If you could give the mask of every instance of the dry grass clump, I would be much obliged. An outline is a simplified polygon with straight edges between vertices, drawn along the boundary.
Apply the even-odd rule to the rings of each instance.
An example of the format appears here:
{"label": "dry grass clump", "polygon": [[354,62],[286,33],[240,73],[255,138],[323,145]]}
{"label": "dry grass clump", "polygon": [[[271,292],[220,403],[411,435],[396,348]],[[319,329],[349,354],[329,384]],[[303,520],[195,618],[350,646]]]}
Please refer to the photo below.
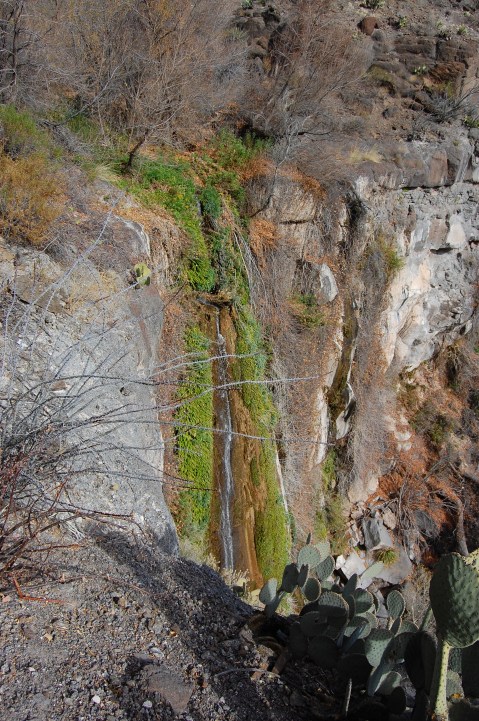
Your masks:
{"label": "dry grass clump", "polygon": [[15,159],[4,153],[0,155],[0,233],[8,240],[19,242],[28,242],[37,247],[41,247],[45,243],[50,225],[60,215],[60,199],[59,180],[56,173],[51,170],[47,159],[42,153],[36,153]]}
{"label": "dry grass clump", "polygon": [[277,229],[274,223],[265,219],[255,218],[250,222],[249,236],[250,246],[256,258],[258,264],[260,268],[264,268],[266,260],[266,256],[267,252],[276,248],[278,242]]}

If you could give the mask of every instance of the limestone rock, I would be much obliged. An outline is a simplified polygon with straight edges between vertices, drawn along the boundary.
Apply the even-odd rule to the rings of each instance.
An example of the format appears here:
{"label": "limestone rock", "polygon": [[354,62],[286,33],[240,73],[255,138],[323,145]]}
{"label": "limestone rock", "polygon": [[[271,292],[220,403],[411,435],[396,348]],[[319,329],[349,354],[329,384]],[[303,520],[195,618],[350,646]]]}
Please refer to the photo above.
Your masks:
{"label": "limestone rock", "polygon": [[397,585],[403,583],[413,571],[413,565],[408,556],[404,548],[402,547],[396,547],[398,554],[398,560],[390,566],[383,566],[383,569],[378,572],[375,577],[383,581],[392,585]]}
{"label": "limestone rock", "polygon": [[381,548],[389,548],[393,546],[393,542],[391,536],[384,526],[383,522],[379,519],[373,518],[363,519],[362,527],[365,546],[368,551],[372,551]]}

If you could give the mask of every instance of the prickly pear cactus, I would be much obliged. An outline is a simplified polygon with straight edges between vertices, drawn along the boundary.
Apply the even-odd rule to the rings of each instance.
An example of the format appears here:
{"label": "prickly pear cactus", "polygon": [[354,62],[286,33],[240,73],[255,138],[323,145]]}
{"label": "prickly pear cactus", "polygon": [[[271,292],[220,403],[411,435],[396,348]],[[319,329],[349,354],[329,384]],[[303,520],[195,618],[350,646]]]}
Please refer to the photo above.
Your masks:
{"label": "prickly pear cactus", "polygon": [[447,690],[448,674],[448,660],[451,649],[468,647],[479,639],[479,549],[466,557],[453,553],[443,556],[437,564],[430,586],[430,600],[436,623],[439,643],[431,691],[431,701],[435,715],[441,721],[448,718]]}
{"label": "prickly pear cactus", "polygon": [[149,285],[151,280],[151,270],[145,263],[141,262],[134,265],[134,271],[135,275],[138,285]]}
{"label": "prickly pear cactus", "polygon": [[473,644],[479,637],[479,549],[466,557],[456,553],[447,554],[441,558],[436,567],[430,586],[430,600],[437,626],[438,633],[450,646],[462,648]]}

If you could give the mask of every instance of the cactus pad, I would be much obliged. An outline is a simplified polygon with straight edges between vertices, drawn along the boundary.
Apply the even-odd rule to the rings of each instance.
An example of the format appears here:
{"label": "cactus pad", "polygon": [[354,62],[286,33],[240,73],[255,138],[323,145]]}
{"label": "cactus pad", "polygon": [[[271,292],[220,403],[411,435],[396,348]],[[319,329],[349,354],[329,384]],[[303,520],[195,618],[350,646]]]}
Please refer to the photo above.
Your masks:
{"label": "cactus pad", "polygon": [[371,593],[363,589],[356,589],[352,594],[355,600],[356,606],[356,613],[360,614],[371,611],[375,608],[374,599]]}
{"label": "cactus pad", "polygon": [[378,693],[382,695],[389,696],[395,688],[401,684],[402,678],[398,672],[394,671],[390,671],[385,677],[382,681],[378,689]]}
{"label": "cactus pad", "polygon": [[299,574],[298,569],[295,563],[291,563],[286,566],[284,570],[281,585],[278,591],[284,591],[288,593],[292,593],[298,584],[298,578]]}
{"label": "cactus pad", "polygon": [[349,609],[348,605],[342,596],[332,591],[325,591],[320,597],[318,603],[320,613],[328,617],[328,621],[334,618],[339,618],[345,621],[348,617],[349,613]]}
{"label": "cactus pad", "polygon": [[307,565],[311,568],[316,567],[321,561],[321,555],[319,550],[315,547],[309,544],[302,547],[299,552],[297,563],[299,568],[303,565]]}
{"label": "cactus pad", "polygon": [[430,597],[432,609],[436,620],[438,633],[450,646],[462,648],[473,644],[479,637],[479,549],[466,557],[453,553],[443,556],[438,563],[430,583]]}
{"label": "cactus pad", "polygon": [[151,280],[151,270],[145,263],[141,262],[134,265],[134,270],[135,276],[137,280],[138,285],[149,285]]}
{"label": "cactus pad", "polygon": [[322,634],[327,624],[327,620],[324,615],[317,612],[312,612],[300,617],[300,625],[302,633],[309,638]]}
{"label": "cactus pad", "polygon": [[479,697],[479,641],[462,650],[462,682],[465,695],[472,697]]}
{"label": "cactus pad", "polygon": [[435,640],[431,634],[423,630],[412,635],[406,647],[404,655],[405,663],[408,674],[411,681],[417,690],[424,689],[429,694],[434,670],[436,654],[436,644]]}
{"label": "cactus pad", "polygon": [[297,582],[298,586],[302,587],[305,584],[308,577],[309,570],[309,566],[306,564],[301,566],[299,572]]}
{"label": "cactus pad", "polygon": [[284,592],[278,592],[272,601],[265,606],[265,611],[267,618],[271,618],[276,611],[279,605],[285,594]]}
{"label": "cactus pad", "polygon": [[388,594],[386,602],[387,609],[391,618],[396,619],[401,618],[405,610],[405,601],[403,596],[398,590],[393,590]]}
{"label": "cactus pad", "polygon": [[332,556],[328,556],[315,567],[315,571],[318,577],[321,581],[325,580],[333,573],[335,565],[334,560]]}
{"label": "cactus pad", "polygon": [[407,705],[407,699],[405,689],[397,685],[392,691],[388,697],[387,702],[388,708],[391,714],[397,715],[401,715],[405,712]]}
{"label": "cactus pad", "polygon": [[292,625],[290,629],[289,640],[289,647],[294,657],[300,659],[306,655],[308,646],[308,642],[306,637],[302,632],[300,623],[296,621]]}
{"label": "cactus pad", "polygon": [[318,580],[310,576],[302,588],[302,591],[306,599],[310,602],[314,602],[319,598],[321,591],[321,586]]}
{"label": "cactus pad", "polygon": [[358,574],[354,573],[348,580],[343,589],[343,595],[347,595],[352,593],[356,590],[358,582]]}
{"label": "cactus pad", "polygon": [[401,617],[397,617],[394,621],[390,628],[391,632],[395,635],[398,635],[402,630],[402,621]]}
{"label": "cactus pad", "polygon": [[308,653],[312,660],[320,666],[326,668],[333,668],[336,666],[339,659],[339,651],[333,639],[323,636],[316,636],[309,641],[308,648]]}
{"label": "cactus pad", "polygon": [[342,677],[347,679],[351,678],[354,684],[360,684],[362,685],[366,683],[371,671],[371,666],[363,654],[357,653],[352,654],[348,654],[342,657],[338,664],[338,672]]}
{"label": "cactus pad", "polygon": [[264,585],[261,590],[259,594],[259,599],[262,603],[266,605],[272,603],[275,598],[277,590],[277,580],[274,578],[270,578]]}
{"label": "cactus pad", "polygon": [[456,694],[463,697],[463,690],[460,675],[454,671],[448,670],[447,675],[446,693],[447,697],[449,697]]}
{"label": "cactus pad", "polygon": [[393,635],[389,630],[383,629],[373,629],[365,641],[365,651],[367,659],[373,668],[378,667],[386,649],[393,637]]}
{"label": "cactus pad", "polygon": [[325,560],[331,553],[331,547],[329,541],[323,541],[316,544],[316,547],[319,552],[321,557],[321,561]]}
{"label": "cactus pad", "polygon": [[383,655],[383,661],[395,665],[404,661],[404,657],[407,646],[412,635],[411,633],[402,633],[392,638]]}

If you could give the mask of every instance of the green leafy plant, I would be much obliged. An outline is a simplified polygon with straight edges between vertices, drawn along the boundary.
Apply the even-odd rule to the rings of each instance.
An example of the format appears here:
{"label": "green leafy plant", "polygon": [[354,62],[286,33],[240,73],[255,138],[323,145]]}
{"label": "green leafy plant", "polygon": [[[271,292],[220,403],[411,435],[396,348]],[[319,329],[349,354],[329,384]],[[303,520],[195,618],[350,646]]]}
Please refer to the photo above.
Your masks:
{"label": "green leafy plant", "polygon": [[479,117],[474,116],[470,115],[465,115],[463,121],[464,125],[469,128],[479,128]]}
{"label": "green leafy plant", "polygon": [[177,520],[181,532],[187,534],[204,533],[209,523],[211,492],[213,476],[213,438],[211,429],[213,425],[213,381],[211,364],[209,360],[210,341],[197,325],[186,329],[185,338],[185,349],[192,359],[188,365],[184,380],[177,391],[180,404],[175,415],[179,472],[184,479],[191,482],[192,488],[181,491],[179,498],[180,513]]}

